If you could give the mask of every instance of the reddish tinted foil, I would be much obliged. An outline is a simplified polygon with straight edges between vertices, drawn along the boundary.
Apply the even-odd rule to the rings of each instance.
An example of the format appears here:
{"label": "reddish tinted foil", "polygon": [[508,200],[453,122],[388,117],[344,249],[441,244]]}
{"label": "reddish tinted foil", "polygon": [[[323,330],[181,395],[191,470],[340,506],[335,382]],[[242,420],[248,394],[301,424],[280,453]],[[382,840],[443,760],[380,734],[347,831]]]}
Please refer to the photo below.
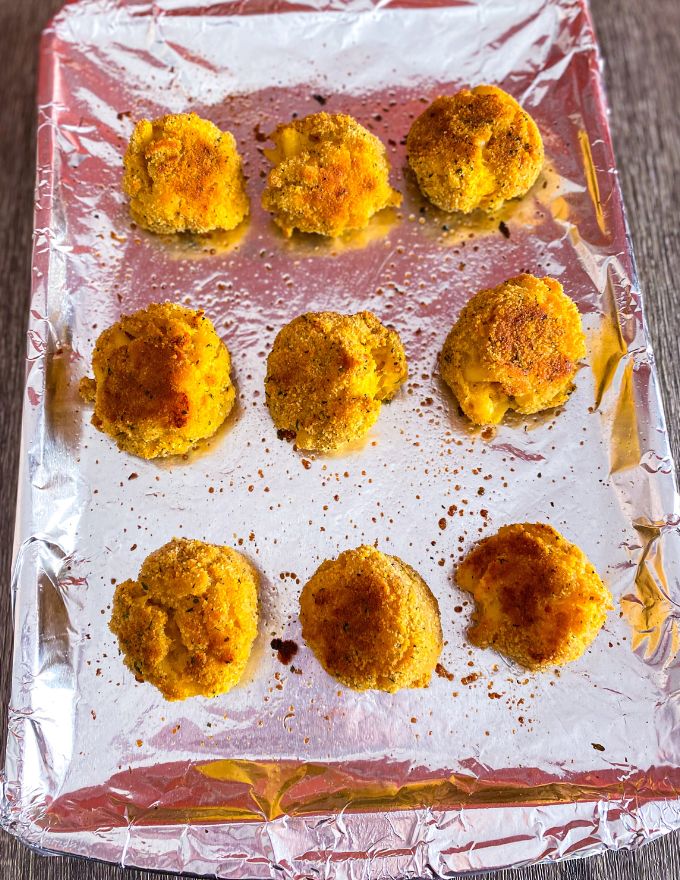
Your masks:
{"label": "reddish tinted foil", "polygon": [[[616,177],[591,24],[581,1],[348,3],[85,2],[68,6],[46,31],[42,52],[34,269],[14,576],[15,654],[2,816],[4,826],[35,847],[148,867],[232,877],[436,876],[636,845],[680,825],[677,643],[679,544],[673,471]],[[262,626],[244,682],[226,696],[170,704],[126,672],[107,624],[114,582],[135,575],[145,555],[175,535],[231,544],[249,556],[262,573]],[[165,298],[204,308],[231,349],[240,406],[216,439],[187,460],[153,463],[130,458],[94,430],[76,392],[99,332],[123,313]],[[470,429],[436,373],[436,356],[450,325],[471,293],[522,271],[555,275],[580,305],[588,335],[588,358],[564,411],[510,421],[492,433]],[[464,638],[470,607],[451,579],[459,554],[506,522],[548,521],[585,550],[615,595],[616,607],[590,651],[559,673],[528,674],[489,651],[470,650]],[[302,642],[297,617],[298,590],[322,560],[366,541],[397,554],[419,570],[439,599],[446,643],[438,673],[423,691],[353,694],[326,676]],[[263,402],[264,357],[280,325],[306,309],[369,310],[399,329],[410,359],[410,382],[382,414],[365,443],[336,457],[303,456],[277,437]],[[403,140],[413,117],[436,95],[481,82],[499,83],[525,104],[543,131],[548,164],[532,194],[492,218],[463,220],[437,212],[422,199],[405,168]],[[258,204],[266,171],[261,136],[283,120],[323,108],[353,114],[385,141],[404,205],[376,218],[367,231],[333,243],[307,236],[285,241]],[[207,239],[154,237],[131,227],[120,185],[122,153],[136,117],[193,109],[234,132],[245,158],[253,217],[241,230]],[[270,645],[277,639],[300,647],[288,666]]]}

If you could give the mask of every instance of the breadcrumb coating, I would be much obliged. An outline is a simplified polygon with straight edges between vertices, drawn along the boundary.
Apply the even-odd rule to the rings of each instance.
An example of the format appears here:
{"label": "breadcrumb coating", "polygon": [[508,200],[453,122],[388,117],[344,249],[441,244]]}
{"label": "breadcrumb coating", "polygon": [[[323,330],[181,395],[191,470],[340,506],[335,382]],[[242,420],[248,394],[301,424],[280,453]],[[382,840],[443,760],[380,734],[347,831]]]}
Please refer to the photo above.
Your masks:
{"label": "breadcrumb coating", "polygon": [[384,326],[371,312],[343,315],[332,312],[305,313],[284,326],[278,334],[268,358],[265,385],[267,405],[276,427],[303,449],[331,451],[347,442],[364,436],[377,419],[383,402],[392,399],[408,374],[405,352],[397,332]]}
{"label": "breadcrumb coating", "polygon": [[336,560],[325,560],[303,589],[300,599],[300,614],[303,638],[327,672],[345,685],[356,690],[376,689],[391,692],[404,688],[427,687],[443,645],[439,608],[436,598],[416,571],[397,557],[385,555],[370,545],[342,552]]}
{"label": "breadcrumb coating", "polygon": [[235,229],[249,213],[249,201],[246,193],[241,161],[233,135],[227,131],[223,132],[211,122],[191,113],[170,115],[154,120],[142,119],[136,125],[124,158],[123,189],[130,199],[130,209],[133,219],[144,228],[157,233],[191,232],[196,233]]}
{"label": "breadcrumb coating", "polygon": [[118,638],[125,663],[139,681],[146,681],[158,688],[167,700],[179,700],[198,695],[211,697],[228,691],[242,678],[257,633],[258,619],[258,574],[249,561],[232,548],[183,539],[174,539],[146,558],[137,579],[120,583],[115,590],[110,628]]}
{"label": "breadcrumb coating", "polygon": [[408,161],[417,178],[421,191],[435,205],[445,211],[469,213],[476,209],[493,210],[507,200],[526,194],[538,177],[544,161],[544,150],[540,133],[534,121],[509,94],[494,86],[480,85],[471,90],[463,89],[454,95],[439,97],[413,122],[406,141]]}
{"label": "breadcrumb coating", "polygon": [[604,623],[607,611],[613,607],[613,597],[583,552],[549,525],[524,523],[505,526],[495,535],[482,540],[466,557],[455,573],[458,585],[474,597],[475,609],[467,638],[481,648],[492,647],[531,670],[568,663],[579,658],[594,640]]}
{"label": "breadcrumb coating", "polygon": [[270,137],[276,147],[264,151],[274,166],[270,172],[262,198],[262,204],[287,237],[295,230],[335,237],[347,231],[366,228],[371,216],[386,207],[400,205],[401,195],[388,184],[390,170],[385,148],[381,141],[348,115],[321,112],[278,126]]}
{"label": "breadcrumb coating", "polygon": [[99,335],[92,358],[94,379],[86,378],[81,381],[80,392],[84,399],[94,402],[93,426],[112,437],[120,449],[147,459],[185,453],[200,441],[214,434],[232,409],[236,394],[230,378],[231,360],[227,348],[217,335],[211,321],[200,311],[194,311],[172,303],[151,305],[123,318]]}
{"label": "breadcrumb coating", "polygon": [[479,292],[467,303],[449,334],[440,356],[441,375],[455,395],[465,415],[477,425],[497,425],[509,409],[528,415],[563,404],[571,392],[578,362],[586,355],[585,339],[577,306],[564,292],[560,282],[548,277],[541,279],[525,273],[492,288]]}

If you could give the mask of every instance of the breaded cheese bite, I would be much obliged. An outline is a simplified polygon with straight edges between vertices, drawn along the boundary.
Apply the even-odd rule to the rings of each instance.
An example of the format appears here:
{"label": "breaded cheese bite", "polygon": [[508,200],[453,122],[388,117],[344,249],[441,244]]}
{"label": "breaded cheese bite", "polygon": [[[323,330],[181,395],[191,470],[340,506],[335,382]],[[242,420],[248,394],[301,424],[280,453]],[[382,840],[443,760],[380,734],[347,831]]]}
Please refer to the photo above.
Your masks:
{"label": "breaded cheese bite", "polygon": [[370,545],[342,552],[336,560],[325,560],[304,587],[300,599],[300,614],[303,638],[327,673],[354,690],[376,689],[391,692],[404,688],[427,687],[443,645],[439,607],[436,599],[425,582],[416,571],[397,557],[385,555]]}
{"label": "breaded cheese bite", "polygon": [[152,305],[122,318],[99,336],[92,357],[94,379],[86,378],[81,381],[80,390],[83,399],[94,402],[93,426],[114,438],[120,449],[146,459],[185,453],[217,431],[233,407],[235,391],[230,378],[231,360],[227,348],[217,335],[212,322],[201,312],[170,303]]}
{"label": "breaded cheese bite", "polygon": [[235,229],[249,213],[249,201],[246,192],[241,160],[234,136],[193,113],[168,115],[155,120],[142,119],[136,124],[124,158],[123,189],[130,199],[131,216],[139,225],[155,233],[193,232],[198,233]]}
{"label": "breaded cheese bite", "polygon": [[211,697],[229,691],[242,677],[257,633],[258,619],[258,573],[250,562],[234,549],[193,540],[173,539],[145,559],[137,579],[120,583],[115,589],[110,629],[117,636],[125,664],[140,682],[146,681],[158,688],[166,699],[173,701],[199,695]]}
{"label": "breaded cheese bite", "polygon": [[495,535],[482,540],[466,557],[456,571],[457,585],[474,596],[475,609],[467,636],[471,643],[482,648],[491,647],[531,670],[565,664],[579,658],[594,640],[604,623],[607,611],[613,607],[612,596],[583,552],[549,525],[524,523],[505,526]]}
{"label": "breaded cheese bite", "polygon": [[364,436],[377,419],[383,402],[392,399],[408,374],[405,352],[397,332],[383,325],[372,313],[364,311],[353,315],[343,315],[332,312],[305,313],[280,329],[268,358],[265,385],[267,405],[274,423],[282,435],[295,440],[298,448],[328,452],[347,442]]}
{"label": "breaded cheese bite", "polygon": [[270,136],[276,147],[263,151],[275,167],[270,171],[262,198],[262,206],[272,214],[275,222],[288,237],[295,230],[335,237],[347,231],[365,228],[373,215],[384,208],[401,204],[401,195],[390,187],[389,178],[390,169],[383,143],[349,115],[320,112],[279,126]]}
{"label": "breaded cheese bite", "polygon": [[438,97],[413,123],[406,140],[408,162],[415,174],[421,191],[436,206],[445,211],[469,213],[477,209],[494,210],[507,200],[525,195],[537,179],[544,162],[544,149],[540,133],[534,121],[510,95],[495,86],[481,85],[471,89],[463,89],[454,95]]}
{"label": "breaded cheese bite", "polygon": [[466,416],[477,425],[498,425],[508,410],[531,414],[563,404],[573,389],[573,381],[579,361],[586,355],[585,339],[577,306],[563,291],[562,284],[549,277],[540,279],[524,273],[493,288],[480,291],[466,304],[448,336],[440,356],[441,375],[453,392]]}

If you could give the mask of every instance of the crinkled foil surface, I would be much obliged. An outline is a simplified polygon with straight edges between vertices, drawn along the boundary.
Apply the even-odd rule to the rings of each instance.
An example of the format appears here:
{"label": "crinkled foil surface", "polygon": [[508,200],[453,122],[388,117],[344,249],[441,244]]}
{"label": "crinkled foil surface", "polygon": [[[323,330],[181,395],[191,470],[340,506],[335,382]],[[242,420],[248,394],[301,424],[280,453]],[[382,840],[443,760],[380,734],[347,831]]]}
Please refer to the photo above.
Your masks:
{"label": "crinkled foil surface", "polygon": [[[426,3],[323,0],[206,4],[184,0],[101,2],[69,4],[50,25],[42,43],[34,263],[14,577],[14,672],[2,813],[4,826],[34,847],[146,867],[231,878],[437,876],[635,845],[680,825],[680,673],[677,656],[680,545],[674,475],[612,153],[596,48],[587,9],[580,0],[430,0]],[[107,626],[114,582],[135,576],[145,556],[175,535],[239,546],[262,574],[260,634],[243,683],[226,696],[170,704],[127,672]],[[188,458],[155,464],[126,456],[92,426],[77,393],[98,333],[124,313],[166,298],[205,309],[232,352],[239,404],[215,440]],[[474,541],[508,522],[549,521],[585,550],[613,592],[617,605],[590,651],[559,673],[528,674],[490,651],[471,650],[464,639],[471,608],[452,582],[455,563]],[[587,331],[589,355],[563,411],[510,421],[493,432],[470,429],[436,372],[436,358],[448,329],[470,294],[522,271],[556,276],[579,304]],[[426,690],[354,693],[330,680],[301,641],[297,612],[298,591],[321,561],[366,541],[402,557],[423,575],[440,601],[445,639],[441,673]],[[339,456],[305,456],[277,437],[264,404],[265,357],[279,327],[304,310],[366,308],[398,328],[409,356],[411,378],[363,443]],[[492,218],[444,216],[423,200],[405,168],[404,138],[411,121],[433,97],[479,81],[501,84],[533,113],[546,141],[547,167],[531,194]],[[304,235],[285,241],[258,204],[266,168],[261,143],[275,124],[321,108],[353,114],[386,142],[403,208],[377,216],[366,231],[333,243]],[[155,237],[132,227],[121,190],[121,157],[136,118],[191,109],[234,132],[245,159],[253,216],[237,232],[207,238]],[[301,645],[291,665],[283,665],[269,645],[276,636]]]}

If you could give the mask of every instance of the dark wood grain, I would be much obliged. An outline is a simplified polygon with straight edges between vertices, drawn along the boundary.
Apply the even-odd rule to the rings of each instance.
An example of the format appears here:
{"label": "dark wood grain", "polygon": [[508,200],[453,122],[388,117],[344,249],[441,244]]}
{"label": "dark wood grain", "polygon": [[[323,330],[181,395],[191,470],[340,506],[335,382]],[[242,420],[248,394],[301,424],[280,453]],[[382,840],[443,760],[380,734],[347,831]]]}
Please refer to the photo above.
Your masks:
{"label": "dark wood grain", "polygon": [[[617,157],[662,386],[675,460],[680,454],[680,294],[677,290],[680,263],[680,0],[592,0],[595,22],[606,63],[606,74]],[[38,35],[45,21],[61,4],[56,0],[0,0],[0,56],[2,63],[0,142],[0,683],[0,754],[4,746],[11,645],[9,580],[20,425],[20,408],[29,288],[35,125],[34,99]],[[680,835],[675,834],[652,843],[637,852],[610,853],[602,857],[488,875],[495,880],[672,880],[680,879]],[[67,858],[36,856],[8,835],[0,833],[0,877],[27,880],[105,880],[168,877]]]}

